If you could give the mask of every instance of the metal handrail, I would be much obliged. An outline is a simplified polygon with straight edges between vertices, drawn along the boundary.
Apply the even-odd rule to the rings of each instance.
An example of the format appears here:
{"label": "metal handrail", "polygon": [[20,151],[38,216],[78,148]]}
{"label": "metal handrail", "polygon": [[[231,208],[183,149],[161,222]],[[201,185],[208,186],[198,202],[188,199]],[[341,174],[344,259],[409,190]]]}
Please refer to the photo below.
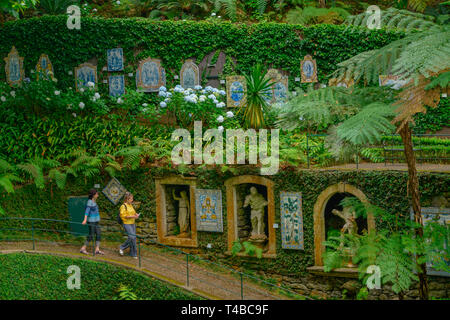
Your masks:
{"label": "metal handrail", "polygon": [[[310,155],[310,151],[312,147],[310,146],[309,139],[315,137],[325,137],[329,135],[326,133],[316,134],[312,134],[306,133],[306,147],[307,167],[309,170],[311,161]],[[367,148],[385,148],[386,146],[385,144],[379,145],[373,144],[375,145],[371,145],[361,146],[357,147],[356,158],[356,169],[360,168],[359,167],[359,162],[360,158],[359,154],[359,150]],[[412,136],[413,140],[416,136],[417,138],[424,137],[450,137],[450,134],[414,134],[413,132]],[[450,159],[447,157],[435,157],[437,158],[429,157],[422,157],[422,153],[421,156],[416,158],[419,160],[445,160],[443,161]],[[389,139],[391,137],[398,137],[401,135],[393,133],[394,134],[384,135],[381,140],[385,139]],[[394,157],[391,150],[391,157],[389,157],[389,160],[404,159],[401,157]],[[385,151],[384,157],[386,162],[386,149]],[[419,142],[419,146],[424,145]]]}
{"label": "metal handrail", "polygon": [[[230,271],[235,274],[240,278],[241,290],[241,299],[244,299],[244,277],[255,280],[272,288],[285,291],[285,292],[295,296],[299,296],[306,299],[312,299],[312,298],[305,296],[284,287],[275,285],[265,280],[253,276],[240,271],[235,270],[225,265],[205,259],[179,249],[158,242],[145,236],[134,234],[129,234],[119,229],[120,234],[135,236],[138,240],[138,255],[139,269],[141,266],[141,259],[150,260],[146,257],[141,255],[141,240],[144,239],[151,242],[155,245],[164,247],[177,253],[186,255],[186,284],[189,288],[189,282],[190,278],[197,280],[199,279],[189,274],[189,262],[193,262],[195,260],[199,260],[208,264]],[[85,236],[85,233],[83,233],[67,230],[40,228],[36,228],[33,223],[37,221],[44,222],[52,222],[90,226],[90,223],[83,224],[79,222],[55,219],[26,217],[0,217],[0,221],[7,221],[11,220],[24,221],[31,221],[31,228],[0,228],[0,231],[31,231],[32,235],[30,239],[6,239],[0,238],[0,241],[33,241],[33,250],[35,250],[35,241],[47,241],[38,239],[34,236],[36,231],[62,233],[78,236]],[[95,246],[93,246],[93,254],[95,257]],[[252,287],[251,290],[261,291]],[[211,285],[216,286],[214,284],[208,283]],[[149,250],[149,249],[144,247],[144,249]],[[100,228],[104,228],[101,225]]]}

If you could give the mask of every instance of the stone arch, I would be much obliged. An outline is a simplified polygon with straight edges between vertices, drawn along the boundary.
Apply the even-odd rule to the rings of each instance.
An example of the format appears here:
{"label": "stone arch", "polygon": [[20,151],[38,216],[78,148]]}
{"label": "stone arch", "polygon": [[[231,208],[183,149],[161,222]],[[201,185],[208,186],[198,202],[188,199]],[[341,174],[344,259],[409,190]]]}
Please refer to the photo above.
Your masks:
{"label": "stone arch", "polygon": [[[171,176],[172,177],[159,178],[155,178],[157,228],[158,242],[167,245],[186,247],[198,247],[197,238],[197,231],[195,209],[195,201],[196,179],[191,177]],[[166,187],[181,187],[189,191],[190,215],[190,237],[184,238],[173,236],[167,234],[168,229],[167,210],[167,200],[170,195],[166,195]]]}
{"label": "stone arch", "polygon": [[236,186],[243,184],[254,184],[264,186],[267,191],[268,210],[267,213],[268,244],[267,251],[263,253],[263,257],[274,257],[276,252],[276,243],[275,230],[273,226],[275,219],[274,184],[272,180],[261,176],[244,175],[231,178],[225,181],[227,208],[227,220],[228,242],[228,251],[231,252],[234,241],[238,240],[238,225],[236,201]]}
{"label": "stone arch", "polygon": [[[365,203],[369,202],[365,194],[359,189],[349,184],[341,182],[340,183],[330,186],[323,191],[318,197],[314,206],[313,212],[314,224],[314,250],[315,266],[323,266],[323,261],[322,257],[326,247],[323,244],[326,238],[325,231],[325,207],[332,196],[338,193],[349,193],[358,198],[361,202]],[[367,225],[369,234],[375,230],[375,220],[372,212],[367,212]]]}

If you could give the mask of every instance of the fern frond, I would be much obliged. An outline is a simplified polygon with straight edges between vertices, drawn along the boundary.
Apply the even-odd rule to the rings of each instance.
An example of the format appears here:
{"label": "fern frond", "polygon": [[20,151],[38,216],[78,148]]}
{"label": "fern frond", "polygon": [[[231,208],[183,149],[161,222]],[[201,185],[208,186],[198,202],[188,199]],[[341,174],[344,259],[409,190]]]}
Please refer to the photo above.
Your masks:
{"label": "fern frond", "polygon": [[366,144],[372,144],[379,141],[383,134],[394,132],[395,126],[391,124],[390,120],[395,114],[392,106],[376,102],[365,107],[358,113],[354,116],[346,120],[338,126],[337,133],[340,138],[349,141],[353,144],[357,145]]}
{"label": "fern frond", "polygon": [[59,170],[55,168],[54,168],[49,171],[48,178],[54,181],[59,189],[64,189],[64,188],[66,184],[67,174],[62,172]]}
{"label": "fern frond", "polygon": [[37,164],[32,162],[27,162],[29,163],[21,164],[17,165],[18,168],[23,171],[34,179],[35,184],[37,188],[43,189],[45,185],[44,186],[44,181],[43,168]]}

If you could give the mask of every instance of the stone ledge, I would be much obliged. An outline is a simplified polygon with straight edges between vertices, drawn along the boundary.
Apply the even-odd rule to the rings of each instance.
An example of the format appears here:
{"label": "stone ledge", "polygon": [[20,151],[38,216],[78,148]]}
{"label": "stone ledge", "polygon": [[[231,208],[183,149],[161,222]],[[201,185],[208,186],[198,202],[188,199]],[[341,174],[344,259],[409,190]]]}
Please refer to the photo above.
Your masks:
{"label": "stone ledge", "polygon": [[[263,253],[262,256],[262,258],[265,258],[276,259],[277,257],[276,253]],[[240,252],[236,254],[236,256],[241,257],[246,257],[259,259],[255,256],[251,256],[243,252]],[[231,251],[226,251],[225,254],[229,256],[233,256],[232,255]]]}
{"label": "stone ledge", "polygon": [[308,271],[313,274],[323,276],[337,277],[350,278],[358,278],[358,269],[356,268],[338,268],[333,270],[329,272],[325,272],[323,266],[314,266],[306,268]]}

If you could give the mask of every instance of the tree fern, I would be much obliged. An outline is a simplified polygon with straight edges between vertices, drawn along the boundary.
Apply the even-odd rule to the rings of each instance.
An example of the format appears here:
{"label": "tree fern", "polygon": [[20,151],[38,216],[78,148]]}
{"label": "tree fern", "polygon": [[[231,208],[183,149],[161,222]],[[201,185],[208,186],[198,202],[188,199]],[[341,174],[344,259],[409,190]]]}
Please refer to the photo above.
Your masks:
{"label": "tree fern", "polygon": [[61,165],[58,161],[39,158],[34,158],[26,163],[17,165],[17,167],[28,175],[32,177],[37,188],[42,189],[45,187],[44,170],[54,168]]}
{"label": "tree fern", "polygon": [[[439,25],[430,20],[427,16],[402,10],[390,9],[381,13],[381,21],[382,27],[396,30],[401,29],[405,31],[406,36],[379,49],[372,50],[361,53],[339,64],[334,76],[338,78],[346,76],[357,80],[362,79],[370,83],[377,83],[379,75],[391,74],[397,75],[407,83],[412,80],[417,81],[419,76],[430,77],[432,72],[437,73],[450,67],[450,31],[447,25]],[[348,24],[354,26],[365,26],[369,15],[365,13],[349,19]]]}
{"label": "tree fern", "polygon": [[390,105],[375,102],[365,107],[358,113],[352,117],[344,121],[337,129],[337,133],[339,137],[348,141],[356,145],[367,144],[372,144],[381,140],[382,135],[388,133],[392,133],[396,127],[390,123],[390,119],[395,116],[394,108]]}
{"label": "tree fern", "polygon": [[392,283],[392,290],[396,293],[404,292],[409,289],[412,283],[418,279],[414,273],[415,267],[415,263],[412,256],[406,252],[402,242],[401,235],[393,234],[385,240],[382,251],[376,260],[376,264],[380,267],[381,271],[382,283]]}

